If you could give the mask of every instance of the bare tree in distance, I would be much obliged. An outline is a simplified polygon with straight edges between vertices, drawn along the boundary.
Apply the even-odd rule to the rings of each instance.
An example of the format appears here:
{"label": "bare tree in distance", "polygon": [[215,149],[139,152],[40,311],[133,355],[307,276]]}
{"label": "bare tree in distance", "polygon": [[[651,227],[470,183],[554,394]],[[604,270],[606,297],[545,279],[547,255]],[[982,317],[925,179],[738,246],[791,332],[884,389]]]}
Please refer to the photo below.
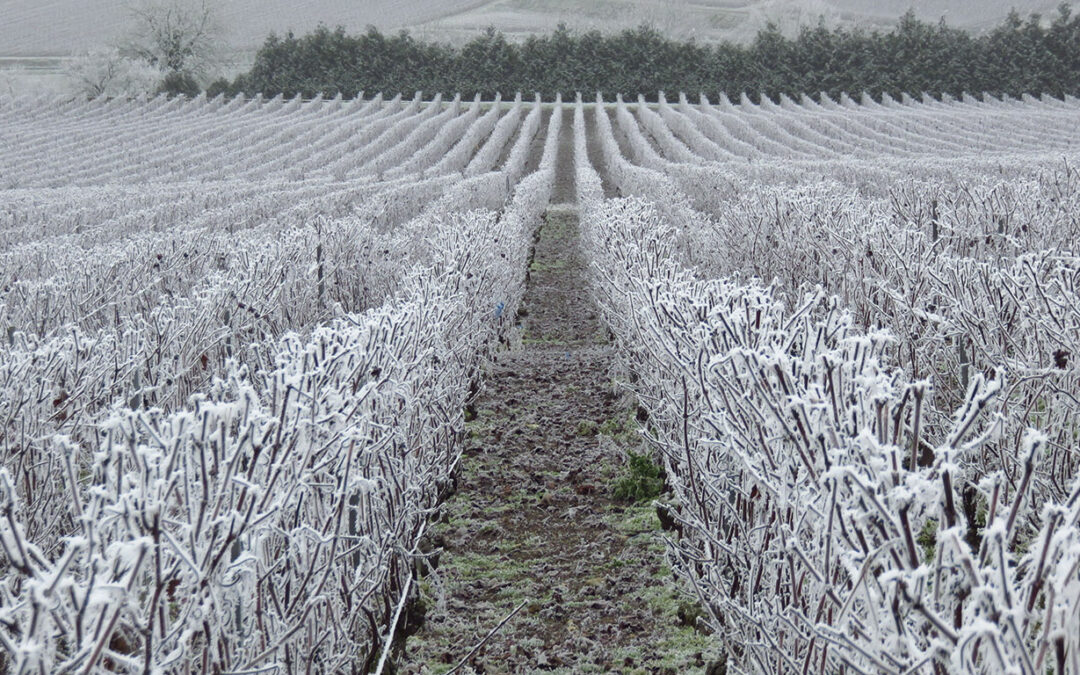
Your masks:
{"label": "bare tree in distance", "polygon": [[132,26],[123,47],[123,53],[143,60],[167,74],[185,75],[200,79],[205,78],[217,61],[224,32],[217,3],[213,0],[142,0],[130,7]]}
{"label": "bare tree in distance", "polygon": [[65,69],[72,90],[91,99],[101,96],[131,96],[154,91],[160,83],[161,75],[157,68],[140,59],[123,55],[117,49],[86,53],[70,61]]}

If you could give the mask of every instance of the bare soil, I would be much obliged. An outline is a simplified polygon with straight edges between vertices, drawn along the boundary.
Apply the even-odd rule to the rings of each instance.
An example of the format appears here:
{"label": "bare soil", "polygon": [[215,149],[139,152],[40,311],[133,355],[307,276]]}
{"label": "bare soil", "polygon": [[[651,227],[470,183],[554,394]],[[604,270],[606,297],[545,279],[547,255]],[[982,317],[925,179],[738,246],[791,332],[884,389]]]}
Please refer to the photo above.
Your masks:
{"label": "bare soil", "polygon": [[[443,506],[435,537],[443,549],[438,569],[420,582],[428,612],[425,625],[406,642],[398,671],[406,673],[445,673],[465,658],[479,642],[520,604],[524,607],[484,644],[458,673],[702,673],[709,659],[708,638],[693,628],[693,601],[678,591],[664,557],[665,547],[653,506],[618,503],[612,496],[613,485],[626,471],[626,450],[640,447],[633,401],[624,396],[613,377],[613,354],[587,291],[584,258],[579,246],[577,214],[572,205],[552,205],[536,245],[523,312],[521,348],[501,353],[490,369],[476,403],[477,417],[470,424],[458,491]],[[574,191],[561,162],[554,200],[566,200]],[[569,155],[567,143],[560,143],[560,160]]]}
{"label": "bare soil", "polygon": [[635,155],[626,136],[626,133],[618,122],[615,108],[605,108],[605,112],[608,116],[614,137],[619,147],[621,156],[634,159]]}
{"label": "bare soil", "polygon": [[592,167],[596,170],[601,179],[603,191],[605,198],[612,198],[617,196],[617,190],[606,169],[599,138],[598,128],[594,110],[585,110],[587,154]]}
{"label": "bare soil", "polygon": [[[527,159],[523,175],[528,175],[537,169],[542,158],[548,124],[553,110],[542,110],[540,122],[538,129],[532,140],[528,159]],[[507,145],[507,156],[517,138]],[[522,133],[520,124],[518,134]]]}

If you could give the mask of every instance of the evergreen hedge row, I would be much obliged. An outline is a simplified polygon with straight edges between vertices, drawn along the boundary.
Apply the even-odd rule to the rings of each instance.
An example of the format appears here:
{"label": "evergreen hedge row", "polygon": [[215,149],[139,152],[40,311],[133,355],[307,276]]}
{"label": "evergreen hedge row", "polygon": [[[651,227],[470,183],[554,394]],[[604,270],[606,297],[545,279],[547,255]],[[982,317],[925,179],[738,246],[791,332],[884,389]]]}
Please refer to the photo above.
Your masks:
{"label": "evergreen hedge row", "polygon": [[1049,23],[1035,13],[1025,20],[1014,12],[998,27],[978,36],[944,25],[920,21],[909,11],[889,33],[826,27],[805,28],[791,39],[770,24],[747,45],[671,41],[652,28],[642,27],[611,35],[594,32],[574,33],[561,24],[554,32],[513,44],[493,28],[460,47],[419,41],[405,32],[387,37],[374,28],[355,36],[323,27],[301,37],[271,35],[258,51],[252,70],[232,81],[216,81],[207,92],[234,94],[355,96],[358,91],[411,94],[415,92],[492,96],[497,92],[540,92],[548,101],[561,92],[565,98],[575,93],[656,97],[657,91],[738,95],[742,93],[791,96],[866,92],[877,98],[883,93],[979,94],[1080,94],[1080,20],[1064,3]]}

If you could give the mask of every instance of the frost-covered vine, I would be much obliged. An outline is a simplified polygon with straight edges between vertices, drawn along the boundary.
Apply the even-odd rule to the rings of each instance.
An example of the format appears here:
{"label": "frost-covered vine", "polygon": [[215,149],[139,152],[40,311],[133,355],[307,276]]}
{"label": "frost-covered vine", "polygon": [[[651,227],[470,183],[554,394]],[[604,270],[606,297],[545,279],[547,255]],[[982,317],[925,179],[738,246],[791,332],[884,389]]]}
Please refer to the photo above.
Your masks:
{"label": "frost-covered vine", "polygon": [[[790,102],[709,106],[631,110],[620,99],[614,115],[633,157],[624,157],[602,106],[594,108],[604,166],[590,166],[584,139],[576,143],[577,182],[595,294],[648,420],[648,432],[667,471],[674,503],[661,507],[675,529],[670,549],[679,574],[699,599],[727,655],[729,671],[763,673],[1064,673],[1080,671],[1080,481],[1077,469],[1075,352],[1077,263],[1072,250],[1076,183],[1070,164],[1047,160],[1039,144],[994,166],[972,155],[968,174],[955,159],[914,162],[887,155],[915,153],[917,145],[900,133],[905,116],[952,128],[956,149],[982,150],[981,132],[954,133],[966,124],[957,106],[861,106],[846,99],[829,107]],[[816,156],[818,164],[686,164],[686,148],[708,139],[707,155],[782,152],[787,163]],[[1018,109],[991,104],[979,110],[1027,135]],[[597,169],[605,172],[628,199],[604,200]],[[1026,111],[1064,123],[1065,118],[1034,101]],[[574,128],[583,135],[585,112],[579,103]],[[857,148],[856,156],[881,160],[834,159]]]}

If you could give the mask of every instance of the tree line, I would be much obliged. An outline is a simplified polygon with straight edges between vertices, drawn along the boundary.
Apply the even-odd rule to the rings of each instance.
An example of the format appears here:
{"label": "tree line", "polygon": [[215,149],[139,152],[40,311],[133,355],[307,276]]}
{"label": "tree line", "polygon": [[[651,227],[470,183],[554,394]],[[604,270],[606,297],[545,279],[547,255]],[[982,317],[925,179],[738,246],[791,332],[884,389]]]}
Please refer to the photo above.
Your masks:
{"label": "tree line", "polygon": [[890,32],[826,27],[822,22],[789,38],[770,24],[748,44],[681,42],[645,26],[609,35],[594,31],[577,33],[560,24],[553,32],[514,43],[492,28],[461,46],[420,41],[406,32],[386,36],[373,27],[358,36],[322,26],[307,35],[270,36],[258,51],[252,69],[231,81],[217,80],[207,93],[324,96],[354,97],[358,92],[476,94],[489,98],[500,92],[540,92],[547,100],[558,94],[644,95],[654,100],[658,91],[737,95],[745,92],[757,101],[760,93],[771,97],[866,92],[878,99],[885,92],[897,98],[901,93],[990,93],[995,95],[1080,94],[1080,19],[1064,3],[1049,22],[1036,13],[1025,19],[1014,11],[995,29],[977,35],[939,23],[922,22],[909,11]]}

